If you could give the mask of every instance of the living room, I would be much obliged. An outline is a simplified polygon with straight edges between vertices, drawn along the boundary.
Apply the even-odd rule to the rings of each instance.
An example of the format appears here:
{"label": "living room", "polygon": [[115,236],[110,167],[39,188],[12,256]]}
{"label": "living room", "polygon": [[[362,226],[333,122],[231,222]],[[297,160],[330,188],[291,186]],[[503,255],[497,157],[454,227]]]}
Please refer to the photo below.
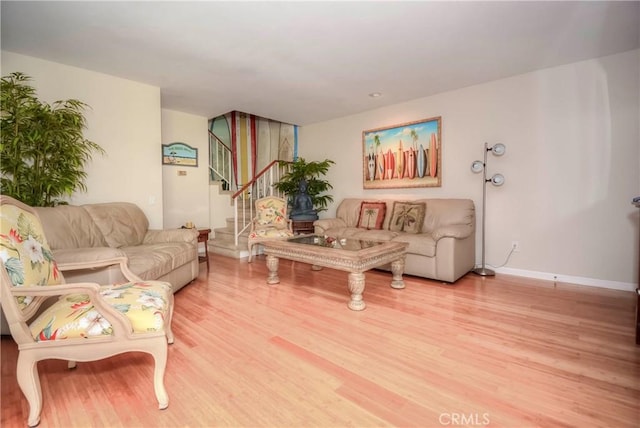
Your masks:
{"label": "living room", "polygon": [[[576,284],[592,293],[591,289],[607,288],[627,292],[629,301],[638,281],[638,211],[630,201],[640,193],[640,128],[640,54],[638,36],[633,47],[610,55],[587,58],[382,106],[373,98],[369,99],[370,107],[355,114],[300,124],[298,154],[304,158],[318,160],[329,158],[337,161],[326,178],[332,183],[334,203],[322,216],[331,216],[340,200],[351,197],[410,199],[415,198],[473,198],[478,214],[482,206],[482,182],[470,169],[471,162],[482,157],[483,143],[503,143],[508,148],[504,156],[490,159],[489,170],[502,173],[507,178],[502,188],[487,188],[486,259],[493,266],[503,265],[515,240],[520,247],[497,272],[506,279],[519,278],[526,284],[533,279],[543,284],[540,293],[557,283]],[[187,221],[214,229],[223,225],[228,211],[215,209],[224,204],[216,186],[209,185],[207,163],[207,117],[164,107],[161,87],[5,49],[3,28],[2,75],[18,70],[31,76],[40,97],[47,100],[77,98],[89,104],[87,137],[103,146],[107,154],[95,157],[88,166],[87,192],[72,196],[71,204],[122,201],[135,202],[146,213],[152,228],[178,228]],[[442,186],[432,188],[380,190],[362,190],[362,131],[440,116],[442,120]],[[184,176],[176,175],[176,168],[160,164],[160,145],[182,140],[199,149],[199,164]],[[239,269],[247,269],[264,278],[264,262],[259,259],[250,267],[238,260],[238,268],[223,262],[225,274],[232,275]],[[635,386],[631,386],[637,396],[637,356],[635,352]],[[476,259],[480,257],[480,230],[478,226]],[[433,292],[446,299],[439,284]],[[532,425],[544,425],[544,421],[530,421]]]}
{"label": "living room", "polygon": [[[376,109],[376,99],[370,98],[371,108],[362,113],[300,126],[298,154],[310,160],[335,159],[327,179],[334,184],[334,204],[329,207],[327,216],[344,197],[460,197],[473,199],[479,212],[482,206],[482,182],[469,168],[473,161],[482,158],[483,143],[503,143],[508,148],[505,157],[489,159],[490,173],[500,172],[507,178],[504,187],[487,189],[486,260],[497,267],[504,262],[514,240],[519,242],[519,251],[513,254],[503,272],[517,275],[630,290],[636,289],[637,211],[630,202],[638,192],[637,102],[637,50],[544,69]],[[164,108],[158,87],[3,50],[2,55],[3,76],[15,70],[31,75],[39,96],[46,100],[77,98],[88,104],[86,137],[102,145],[107,155],[95,157],[88,166],[87,192],[74,195],[71,203],[90,203],[121,200],[137,203],[146,213],[153,227],[179,227],[189,221],[214,228],[223,226],[229,211],[215,212],[220,205],[216,190],[209,190],[207,122],[209,118]],[[442,116],[442,187],[419,189],[362,190],[362,131]],[[188,168],[186,176],[176,176],[175,167],[160,165],[159,142],[165,144],[180,140],[200,149],[198,168]],[[134,176],[112,174],[114,166]],[[476,254],[479,258],[480,235],[478,230]]]}

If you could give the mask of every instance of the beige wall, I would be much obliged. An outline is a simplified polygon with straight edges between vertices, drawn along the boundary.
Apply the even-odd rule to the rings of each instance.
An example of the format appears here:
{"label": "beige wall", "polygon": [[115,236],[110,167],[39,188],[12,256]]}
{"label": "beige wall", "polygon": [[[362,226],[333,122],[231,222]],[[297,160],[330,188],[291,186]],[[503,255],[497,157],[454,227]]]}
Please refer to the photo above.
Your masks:
{"label": "beige wall", "polygon": [[[480,263],[482,179],[470,171],[470,163],[483,157],[483,143],[504,143],[508,149],[503,157],[488,157],[488,173],[504,173],[507,182],[500,188],[487,187],[487,263],[496,266],[503,264],[514,240],[518,240],[521,248],[499,272],[592,285],[632,289],[637,280],[639,210],[631,205],[631,198],[640,194],[640,162],[639,104],[640,50],[543,70],[466,88],[300,128],[299,155],[310,160],[330,158],[337,162],[329,174],[336,203],[349,196],[372,198],[459,197],[474,199],[478,214],[477,259]],[[426,118],[442,116],[443,164],[443,183],[441,188],[378,190],[362,190],[362,131]],[[335,203],[323,217],[333,215]]]}
{"label": "beige wall", "polygon": [[[482,158],[483,142],[507,144],[506,156],[489,159],[489,173],[502,172],[508,180],[502,188],[488,188],[487,219],[487,264],[502,265],[514,240],[519,240],[521,248],[499,272],[601,286],[630,289],[637,280],[639,210],[631,205],[631,198],[640,194],[640,107],[640,50],[534,72],[300,128],[299,153],[308,160],[330,158],[337,162],[329,174],[336,202],[348,196],[411,198],[416,197],[470,197],[481,211],[482,185],[480,177],[469,171],[471,161]],[[209,221],[211,228],[224,224],[224,216],[205,215],[212,189],[199,183],[184,193],[182,183],[205,174],[208,149],[203,148],[202,133],[206,134],[205,118],[160,109],[160,89],[107,75],[2,51],[2,75],[19,70],[32,76],[40,97],[48,101],[64,98],[77,98],[89,104],[87,137],[105,147],[108,155],[96,158],[88,165],[87,193],[73,196],[72,204],[122,200],[137,203],[148,215],[152,227],[176,227],[189,219],[197,223]],[[443,186],[439,188],[376,190],[362,190],[362,131],[442,115],[443,163]],[[161,143],[189,139],[198,142],[200,167],[188,173],[185,181],[161,165]],[[480,261],[480,231],[476,259]],[[332,214],[335,204],[323,216]]]}
{"label": "beige wall", "polygon": [[[162,109],[162,144],[168,144],[176,142],[182,142],[198,149],[198,167],[163,166],[164,228],[177,228],[190,221],[199,227],[209,227],[208,152],[208,121],[207,117],[197,116],[172,110]],[[187,175],[178,175],[181,170]]]}
{"label": "beige wall", "polygon": [[152,228],[161,228],[163,224],[163,201],[161,153],[161,125],[160,92],[159,88],[99,73],[3,51],[1,55],[3,76],[18,70],[31,76],[39,97],[48,102],[64,99],[77,98],[92,107],[85,112],[87,123],[86,137],[102,146],[107,154],[103,156],[97,155],[87,166],[87,193],[76,193],[69,201],[73,204],[124,201],[135,203],[145,212]]}

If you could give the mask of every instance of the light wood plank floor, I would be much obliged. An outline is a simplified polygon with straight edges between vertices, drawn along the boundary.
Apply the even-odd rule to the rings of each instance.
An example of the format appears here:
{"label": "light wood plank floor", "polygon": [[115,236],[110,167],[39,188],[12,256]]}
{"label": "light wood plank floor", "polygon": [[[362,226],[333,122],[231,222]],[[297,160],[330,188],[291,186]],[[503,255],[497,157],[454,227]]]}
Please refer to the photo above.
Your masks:
{"label": "light wood plank floor", "polygon": [[[440,427],[445,426],[640,427],[640,346],[634,345],[634,293],[502,276],[484,278],[469,274],[453,286],[406,276],[406,290],[394,290],[389,286],[391,273],[376,271],[366,273],[365,312],[352,312],[347,307],[347,273],[326,269],[316,272],[305,264],[280,261],[280,285],[267,286],[265,259],[259,256],[252,264],[212,254],[210,274],[203,270],[197,281],[177,292],[174,325],[176,343],[171,346],[165,382],[171,401],[168,410],[158,411],[152,388],[152,359],[144,354],[127,354],[97,362],[80,364],[70,372],[63,361],[50,360],[39,363],[44,400],[41,427],[384,427],[391,426]],[[26,426],[27,405],[18,388],[15,377],[16,347],[10,336],[1,341],[1,427]]]}

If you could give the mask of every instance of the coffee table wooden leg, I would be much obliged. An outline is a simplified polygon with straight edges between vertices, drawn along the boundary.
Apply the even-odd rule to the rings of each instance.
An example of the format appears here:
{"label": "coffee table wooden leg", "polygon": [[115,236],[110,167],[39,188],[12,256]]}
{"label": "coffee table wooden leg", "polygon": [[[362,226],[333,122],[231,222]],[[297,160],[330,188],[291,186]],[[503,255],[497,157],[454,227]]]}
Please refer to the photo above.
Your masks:
{"label": "coffee table wooden leg", "polygon": [[266,264],[269,271],[267,282],[269,284],[276,284],[280,282],[278,274],[279,260],[278,258],[272,255],[266,255]]}
{"label": "coffee table wooden leg", "polygon": [[364,301],[362,296],[365,286],[365,275],[362,273],[349,273],[348,280],[348,284],[349,290],[351,294],[351,299],[348,304],[349,309],[356,311],[360,311],[365,309],[366,305]]}
{"label": "coffee table wooden leg", "polygon": [[403,258],[394,261],[391,263],[391,267],[393,278],[391,283],[391,287],[397,289],[401,289],[405,288],[405,284],[402,277],[404,269],[405,262]]}

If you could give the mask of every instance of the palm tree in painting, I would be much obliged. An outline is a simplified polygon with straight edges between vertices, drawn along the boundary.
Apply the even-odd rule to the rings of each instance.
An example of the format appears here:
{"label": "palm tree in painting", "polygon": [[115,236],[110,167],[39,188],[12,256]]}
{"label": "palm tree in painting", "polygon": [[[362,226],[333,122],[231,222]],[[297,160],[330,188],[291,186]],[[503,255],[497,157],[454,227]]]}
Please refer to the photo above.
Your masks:
{"label": "palm tree in painting", "polygon": [[[370,222],[373,216],[374,217],[376,213],[376,211],[372,208],[366,208],[364,213],[367,218],[366,223],[366,228],[370,230],[371,226]],[[374,222],[374,227],[375,225],[375,220]]]}
{"label": "palm tree in painting", "polygon": [[417,142],[419,137],[418,134],[415,129],[411,129],[410,134],[411,139],[412,137],[413,143],[413,149],[416,150],[417,150]]}
{"label": "palm tree in painting", "polygon": [[416,207],[402,207],[395,222],[396,226],[400,226],[402,224],[401,230],[405,230],[411,228],[417,221],[417,213],[413,212]]}
{"label": "palm tree in painting", "polygon": [[413,127],[410,132],[410,136],[413,142],[412,147],[408,149],[407,158],[408,158],[405,163],[405,167],[407,171],[406,174],[409,178],[413,179],[415,177],[417,156],[418,151],[417,146],[417,142],[419,138],[417,131]]}
{"label": "palm tree in painting", "polygon": [[382,153],[378,152],[381,145],[380,137],[377,133],[375,136],[374,134],[375,151],[376,167],[378,174],[379,178],[382,179],[384,172],[384,166]]}

